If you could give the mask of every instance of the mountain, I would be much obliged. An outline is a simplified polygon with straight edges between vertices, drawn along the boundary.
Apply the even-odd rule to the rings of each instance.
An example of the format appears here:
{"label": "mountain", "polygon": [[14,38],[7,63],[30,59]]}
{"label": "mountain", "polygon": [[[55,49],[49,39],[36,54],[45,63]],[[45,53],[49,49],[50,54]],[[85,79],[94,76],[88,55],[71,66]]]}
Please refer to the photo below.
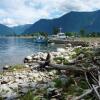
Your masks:
{"label": "mountain", "polygon": [[26,25],[21,25],[12,27],[12,30],[18,35],[20,35],[22,33],[32,25],[30,24],[24,24]]}
{"label": "mountain", "polygon": [[6,26],[2,24],[0,24],[0,36],[11,35],[15,34],[14,33],[12,29],[7,26]]}
{"label": "mountain", "polygon": [[88,32],[100,32],[100,10],[96,11],[90,12],[77,12],[73,11],[62,16],[58,18],[52,19],[41,19],[35,23],[33,24],[28,24],[16,26],[11,28],[11,27],[6,26],[2,24],[0,24],[0,35],[11,35],[15,34],[20,35],[20,34],[24,35],[25,34],[29,34],[37,32],[45,32],[49,34],[52,34],[53,33],[53,29],[59,27],[63,28],[62,29],[62,32],[78,32],[82,29],[83,29]]}
{"label": "mountain", "polygon": [[90,32],[100,32],[100,10],[96,11],[90,12],[77,12],[73,11],[62,16],[58,18],[54,19],[42,19],[31,25],[31,27],[30,27],[23,32],[29,34],[36,32],[46,32],[50,34],[52,34],[53,28],[56,27],[61,27],[63,32],[78,32],[82,29],[83,29]]}

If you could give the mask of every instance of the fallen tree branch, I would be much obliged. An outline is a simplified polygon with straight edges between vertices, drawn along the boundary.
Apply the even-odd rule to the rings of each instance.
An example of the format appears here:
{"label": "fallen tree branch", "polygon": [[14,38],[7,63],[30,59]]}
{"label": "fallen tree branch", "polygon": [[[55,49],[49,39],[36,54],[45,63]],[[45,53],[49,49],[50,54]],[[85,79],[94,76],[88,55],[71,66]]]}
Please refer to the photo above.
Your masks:
{"label": "fallen tree branch", "polygon": [[[93,92],[93,89],[90,89],[86,91],[86,92],[79,96],[74,99],[75,100],[80,100],[89,94]],[[96,89],[100,88],[100,86],[98,86],[94,88],[96,88]]]}
{"label": "fallen tree branch", "polygon": [[[99,69],[95,66],[87,67],[89,68],[82,67],[82,64],[78,65],[76,64],[72,65],[70,64],[66,65],[58,64],[48,63],[48,65],[45,65],[45,61],[33,61],[33,63],[37,63],[41,66],[38,67],[43,68],[51,69],[64,70],[70,70],[84,72],[88,72],[92,71],[96,69],[96,70]],[[46,67],[47,66],[49,67]],[[78,66],[79,66],[79,67],[78,68]]]}
{"label": "fallen tree branch", "polygon": [[[43,68],[51,69],[64,70],[72,70],[84,72],[85,70],[86,69],[79,67],[74,66],[76,65],[69,65],[55,64],[49,63],[47,68],[44,64],[46,62],[42,61],[34,61],[34,63],[38,63],[40,66],[38,67]],[[43,65],[44,65],[44,66],[43,67]]]}
{"label": "fallen tree branch", "polygon": [[100,95],[97,90],[95,86],[93,85],[92,84],[93,90],[98,100],[100,100]]}
{"label": "fallen tree branch", "polygon": [[85,76],[86,81],[90,88],[92,88],[90,83],[89,82],[86,71],[84,74]]}

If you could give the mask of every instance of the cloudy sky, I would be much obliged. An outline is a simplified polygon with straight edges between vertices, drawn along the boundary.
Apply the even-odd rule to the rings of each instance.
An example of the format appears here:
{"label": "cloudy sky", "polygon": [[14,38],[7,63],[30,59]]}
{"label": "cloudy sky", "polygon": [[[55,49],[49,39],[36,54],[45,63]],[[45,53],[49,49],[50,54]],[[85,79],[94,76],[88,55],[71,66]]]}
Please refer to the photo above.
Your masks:
{"label": "cloudy sky", "polygon": [[29,23],[33,23],[42,18],[50,18],[48,19],[59,17],[66,13],[70,12],[71,11],[92,11],[99,10],[100,8],[100,2],[97,2],[100,0],[87,0],[89,1],[85,0],[0,0],[0,23],[3,24],[10,26],[19,25],[27,24]]}

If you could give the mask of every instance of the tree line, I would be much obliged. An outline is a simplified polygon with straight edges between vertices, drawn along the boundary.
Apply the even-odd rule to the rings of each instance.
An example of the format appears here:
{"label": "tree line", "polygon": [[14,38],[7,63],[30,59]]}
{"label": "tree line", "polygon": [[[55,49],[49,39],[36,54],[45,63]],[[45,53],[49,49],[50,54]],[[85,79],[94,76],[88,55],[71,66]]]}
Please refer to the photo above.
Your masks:
{"label": "tree line", "polygon": [[[78,32],[65,32],[65,35],[71,37],[71,36],[78,37],[100,37],[100,32],[88,32],[83,29],[82,29]],[[17,34],[15,33],[11,35],[6,35],[7,37],[10,36],[20,37],[23,36],[27,37],[28,36],[34,36],[32,37],[39,35],[46,37],[48,37],[48,33],[44,32],[37,32],[37,33],[23,34]],[[55,35],[57,35],[60,31],[60,29],[58,28],[53,28],[52,30],[52,34]]]}
{"label": "tree line", "polygon": [[[68,36],[81,37],[100,37],[100,32],[88,32],[83,29],[82,29],[78,32],[65,32],[65,35]],[[60,32],[59,28],[54,28],[53,30],[53,34],[55,34],[55,35]]]}

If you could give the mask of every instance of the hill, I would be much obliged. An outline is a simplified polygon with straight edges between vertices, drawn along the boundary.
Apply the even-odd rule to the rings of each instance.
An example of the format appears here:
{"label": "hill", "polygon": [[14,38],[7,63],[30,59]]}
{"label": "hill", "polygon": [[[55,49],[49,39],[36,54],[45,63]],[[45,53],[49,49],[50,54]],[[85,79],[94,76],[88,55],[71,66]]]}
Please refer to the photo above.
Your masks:
{"label": "hill", "polygon": [[6,36],[11,35],[15,34],[14,33],[14,31],[10,28],[9,27],[2,24],[0,24],[0,36],[3,36],[8,35]]}
{"label": "hill", "polygon": [[12,27],[12,30],[18,35],[20,35],[22,33],[32,25],[30,24],[24,24],[26,25],[21,25]]}

